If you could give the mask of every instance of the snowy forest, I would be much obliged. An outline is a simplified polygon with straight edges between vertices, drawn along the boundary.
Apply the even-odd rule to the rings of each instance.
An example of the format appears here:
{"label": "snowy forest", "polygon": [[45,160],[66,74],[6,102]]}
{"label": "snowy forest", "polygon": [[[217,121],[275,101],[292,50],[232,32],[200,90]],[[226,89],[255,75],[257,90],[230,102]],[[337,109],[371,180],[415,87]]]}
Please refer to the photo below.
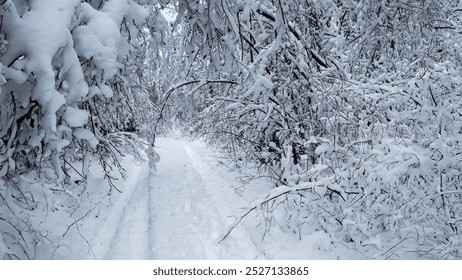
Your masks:
{"label": "snowy forest", "polygon": [[[232,247],[246,227],[252,244],[296,244],[318,235],[318,246],[304,247],[307,253],[285,254],[302,258],[311,256],[310,250],[340,251],[335,258],[386,259],[462,259],[462,143],[462,2],[453,0],[118,0],[0,0],[0,259],[48,259],[81,258],[90,251],[94,258],[99,258],[88,233],[100,228],[127,189],[133,166],[158,165],[158,172],[150,175],[151,188],[156,189],[162,163],[181,160],[173,154],[163,153],[159,164],[148,158],[149,149],[162,150],[158,140],[175,129],[191,139],[199,139],[220,153],[221,166],[241,175],[237,195],[256,194],[246,205],[229,214],[233,216],[210,242],[217,246]],[[272,258],[260,248],[256,254],[244,258]],[[255,181],[266,184],[264,188],[251,189]],[[81,255],[71,252],[77,247]]]}

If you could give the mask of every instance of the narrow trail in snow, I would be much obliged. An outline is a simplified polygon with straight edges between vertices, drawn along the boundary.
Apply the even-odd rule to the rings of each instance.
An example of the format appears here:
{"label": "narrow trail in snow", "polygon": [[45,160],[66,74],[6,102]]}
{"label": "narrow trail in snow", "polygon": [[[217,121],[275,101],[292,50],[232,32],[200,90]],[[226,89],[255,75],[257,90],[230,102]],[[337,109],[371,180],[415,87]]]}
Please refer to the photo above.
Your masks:
{"label": "narrow trail in snow", "polygon": [[[211,241],[215,239],[217,234],[214,230],[215,219],[211,219],[206,213],[213,213],[217,212],[204,198],[204,191],[200,176],[194,170],[181,142],[169,139],[169,145],[163,140],[158,141],[160,147],[159,152],[162,157],[163,164],[159,164],[158,171],[152,181],[154,190],[152,191],[153,199],[158,202],[151,205],[154,216],[152,227],[154,244],[153,250],[154,258],[159,259],[171,258],[176,259],[196,259],[215,258],[214,253],[211,249]],[[167,155],[174,149],[174,158]],[[161,151],[163,146],[165,150]]]}
{"label": "narrow trail in snow", "polygon": [[218,244],[221,237],[235,220],[236,212],[241,203],[227,181],[204,161],[204,157],[186,140],[164,137],[157,140],[157,150],[161,157],[156,173],[149,173],[147,164],[128,168],[129,175],[124,192],[115,203],[112,211],[92,243],[95,257],[99,259],[253,259],[261,255],[247,232],[242,229],[235,229],[233,236]]}
{"label": "narrow trail in snow", "polygon": [[148,177],[147,169],[141,165],[134,164],[127,169],[129,175],[125,184],[124,191],[111,207],[111,211],[104,221],[100,228],[92,239],[90,246],[93,249],[89,259],[146,259],[150,258],[150,254],[149,250],[150,246],[148,237],[150,219],[149,202],[145,198],[146,196]]}
{"label": "narrow trail in snow", "polygon": [[149,186],[147,183],[147,179],[144,174],[141,174],[141,180],[137,182],[137,183],[129,201],[124,209],[117,228],[116,230],[116,234],[110,245],[108,252],[105,254],[104,259],[149,259],[151,258],[149,233],[151,221],[149,207],[149,199],[145,199],[149,193]]}
{"label": "narrow trail in snow", "polygon": [[[244,252],[252,251],[252,244],[245,244],[244,240],[241,245],[246,246],[245,250],[234,244],[218,244],[220,237],[234,220],[229,220],[233,213],[227,209],[225,203],[235,203],[231,200],[224,202],[217,197],[226,195],[222,192],[223,184],[217,181],[215,174],[204,174],[204,170],[197,170],[200,166],[200,159],[194,156],[194,151],[185,140],[169,138],[159,138],[157,143],[159,147],[158,151],[162,158],[158,168],[158,172],[151,178],[152,190],[152,196],[151,201],[157,201],[151,205],[151,213],[154,213],[152,228],[153,253],[152,257],[156,259],[200,259],[249,258]],[[211,186],[201,175],[208,175],[214,179]]]}

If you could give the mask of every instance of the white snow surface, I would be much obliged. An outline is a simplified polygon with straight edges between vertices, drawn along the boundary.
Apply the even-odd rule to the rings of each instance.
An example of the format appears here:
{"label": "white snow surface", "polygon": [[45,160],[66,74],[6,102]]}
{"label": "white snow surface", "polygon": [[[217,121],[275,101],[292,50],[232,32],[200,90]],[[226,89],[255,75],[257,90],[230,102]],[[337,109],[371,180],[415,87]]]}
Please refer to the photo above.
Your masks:
{"label": "white snow surface", "polygon": [[[136,163],[132,161],[125,161],[128,177],[123,183],[123,194],[112,194],[112,202],[93,219],[89,218],[80,226],[78,238],[85,237],[87,244],[83,247],[81,241],[74,244],[70,239],[65,245],[65,252],[58,251],[54,258],[77,259],[265,259],[334,259],[349,252],[331,248],[324,233],[316,232],[299,241],[298,235],[275,228],[266,233],[256,213],[252,212],[242,220],[224,240],[220,241],[238,219],[247,212],[251,203],[264,198],[270,189],[270,183],[264,179],[253,180],[245,185],[237,179],[244,175],[219,163],[218,153],[199,140],[192,141],[188,138],[162,137],[156,140],[156,149],[161,157],[156,172],[150,171],[148,163]],[[350,251],[348,258],[352,258]]]}
{"label": "white snow surface", "polygon": [[63,119],[68,123],[69,127],[81,127],[85,125],[88,120],[90,114],[86,111],[72,107],[67,107],[65,112],[63,116]]}

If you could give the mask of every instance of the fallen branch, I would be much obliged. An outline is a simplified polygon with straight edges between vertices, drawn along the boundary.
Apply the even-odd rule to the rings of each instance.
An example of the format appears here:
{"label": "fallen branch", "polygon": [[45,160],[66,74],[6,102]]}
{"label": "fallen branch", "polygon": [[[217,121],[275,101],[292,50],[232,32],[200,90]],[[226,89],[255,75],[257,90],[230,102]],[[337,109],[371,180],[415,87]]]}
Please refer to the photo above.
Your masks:
{"label": "fallen branch", "polygon": [[85,215],[84,215],[80,218],[76,220],[71,224],[70,224],[65,232],[64,231],[63,237],[64,237],[73,225],[74,225],[85,218],[86,217],[92,212],[96,209],[97,205],[98,207],[100,203],[97,203],[93,208],[88,210]]}
{"label": "fallen branch", "polygon": [[243,215],[240,218],[240,219],[233,224],[228,231],[222,238],[218,243],[219,244],[225,240],[231,233],[234,229],[243,219],[244,218],[251,212],[257,208],[257,206],[255,206],[250,209]]}
{"label": "fallen branch", "polygon": [[259,200],[255,201],[251,207],[235,222],[231,226],[228,230],[226,234],[222,237],[218,243],[219,244],[223,242],[231,233],[244,218],[253,211],[257,209],[258,206],[262,206],[267,203],[281,196],[289,194],[298,194],[298,192],[303,191],[310,189],[312,189],[312,186],[308,187],[296,188],[291,188],[287,186],[280,186],[280,187],[273,189],[268,196],[264,199]]}

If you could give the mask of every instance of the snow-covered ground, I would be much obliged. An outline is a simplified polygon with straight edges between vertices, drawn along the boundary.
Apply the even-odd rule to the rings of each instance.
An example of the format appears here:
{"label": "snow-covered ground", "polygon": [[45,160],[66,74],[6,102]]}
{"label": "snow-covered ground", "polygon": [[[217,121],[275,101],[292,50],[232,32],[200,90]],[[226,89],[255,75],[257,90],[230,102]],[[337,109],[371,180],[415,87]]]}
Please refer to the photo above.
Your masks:
{"label": "snow-covered ground", "polygon": [[157,139],[156,146],[161,159],[157,167],[157,172],[151,172],[147,163],[136,163],[132,161],[125,161],[128,177],[122,184],[123,194],[113,194],[111,200],[95,219],[89,218],[81,224],[77,238],[85,238],[87,246],[77,246],[69,239],[66,245],[66,254],[57,254],[55,258],[80,259],[84,258],[93,259],[334,259],[347,252],[341,252],[330,247],[323,233],[316,232],[299,241],[298,235],[284,232],[275,227],[266,233],[257,213],[252,212],[242,220],[221,243],[223,237],[240,217],[247,212],[252,202],[265,196],[270,188],[270,182],[263,178],[250,181],[244,185],[240,179],[243,174],[231,169],[220,163],[219,153],[208,147],[200,140],[191,141],[189,138],[163,137]]}

